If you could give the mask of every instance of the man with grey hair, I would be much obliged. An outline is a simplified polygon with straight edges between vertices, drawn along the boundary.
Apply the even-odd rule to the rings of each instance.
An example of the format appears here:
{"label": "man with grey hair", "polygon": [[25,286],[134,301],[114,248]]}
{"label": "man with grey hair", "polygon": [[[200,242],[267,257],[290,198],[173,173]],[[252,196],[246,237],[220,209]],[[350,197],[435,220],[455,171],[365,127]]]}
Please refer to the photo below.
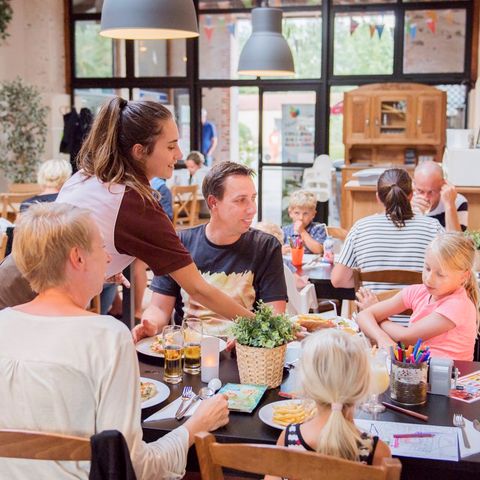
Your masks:
{"label": "man with grey hair", "polygon": [[424,214],[437,219],[441,225],[445,227],[446,231],[465,231],[468,225],[468,200],[462,195],[457,193],[455,187],[446,181],[440,164],[433,161],[426,161],[421,163],[416,167],[413,178],[414,190],[414,195],[412,201],[412,208],[414,212]]}

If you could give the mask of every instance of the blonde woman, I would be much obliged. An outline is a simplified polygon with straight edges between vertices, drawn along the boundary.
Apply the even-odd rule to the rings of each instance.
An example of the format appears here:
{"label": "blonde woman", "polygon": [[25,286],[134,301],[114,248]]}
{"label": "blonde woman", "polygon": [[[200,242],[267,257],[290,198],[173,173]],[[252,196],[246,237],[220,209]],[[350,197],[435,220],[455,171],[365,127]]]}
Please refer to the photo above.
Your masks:
{"label": "blonde woman", "polygon": [[[301,388],[305,397],[314,401],[318,411],[313,418],[302,424],[293,424],[288,426],[278,439],[277,445],[303,449],[372,465],[379,465],[383,458],[392,456],[388,446],[375,436],[359,431],[353,421],[354,407],[368,395],[371,381],[370,367],[364,341],[341,331],[326,329],[318,332],[304,340],[299,370]],[[266,480],[272,480],[277,477],[266,476]]]}
{"label": "blonde woman", "polygon": [[[445,233],[437,236],[427,247],[423,272],[423,284],[408,286],[391,298],[373,305],[360,313],[357,318],[358,323],[363,332],[380,345],[386,346],[401,342],[412,345],[420,338],[429,345],[432,357],[444,357],[460,360],[472,361],[479,322],[478,312],[479,300],[479,289],[473,267],[475,248],[472,240],[459,233]],[[387,318],[409,309],[413,311],[408,327],[393,323]]]}
{"label": "blonde woman", "polygon": [[[22,217],[16,227],[13,249],[15,261],[37,295],[31,302],[0,311],[0,428],[21,429],[69,434],[87,438],[104,430],[117,429],[123,434],[127,443],[137,479],[181,478],[184,473],[188,449],[196,433],[217,428],[228,422],[227,400],[220,395],[202,402],[196,413],[183,425],[155,442],[148,444],[142,441],[139,371],[135,348],[129,331],[125,325],[111,317],[94,314],[85,310],[91,298],[101,291],[110,258],[104,247],[104,240],[89,211],[64,204],[39,204],[31,207]],[[1,479],[38,478],[64,479],[69,478],[88,479],[90,462],[47,462],[0,459],[0,475]]]}
{"label": "blonde woman", "polygon": [[24,212],[33,204],[44,202],[51,202],[55,201],[62,186],[72,174],[72,167],[68,161],[60,159],[53,159],[43,162],[40,166],[37,176],[37,183],[43,188],[41,193],[26,200],[20,205],[20,212]]}
{"label": "blonde woman", "polygon": [[[81,169],[65,183],[55,201],[89,209],[104,236],[106,249],[112,258],[107,268],[107,278],[119,274],[138,257],[150,267],[156,276],[168,274],[201,304],[227,318],[234,318],[239,315],[254,315],[226,295],[203,280],[190,255],[181,243],[170,220],[161,207],[148,181],[155,177],[167,179],[172,176],[175,163],[182,157],[177,126],[170,111],[160,103],[149,101],[127,101],[119,97],[113,97],[102,106],[78,155],[77,160]],[[27,285],[20,285],[12,272],[12,266],[10,261],[0,265],[0,306],[11,306],[11,291],[24,293],[24,301],[32,299]],[[142,323],[142,337],[156,334],[156,327],[148,322]]]}

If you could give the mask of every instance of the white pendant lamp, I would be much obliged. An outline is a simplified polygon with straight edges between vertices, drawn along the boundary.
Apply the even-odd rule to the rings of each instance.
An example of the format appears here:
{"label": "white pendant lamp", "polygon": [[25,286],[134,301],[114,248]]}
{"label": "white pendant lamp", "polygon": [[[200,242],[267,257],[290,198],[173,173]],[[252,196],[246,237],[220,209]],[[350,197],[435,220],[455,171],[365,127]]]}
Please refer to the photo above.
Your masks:
{"label": "white pendant lamp", "polygon": [[100,35],[117,39],[135,39],[144,40],[190,38],[199,36],[195,8],[192,0],[104,0],[101,18],[101,28]]}
{"label": "white pendant lamp", "polygon": [[278,9],[266,7],[252,9],[252,34],[246,43],[240,55],[238,69],[238,73],[243,75],[266,76],[289,76],[295,73],[292,53],[286,40],[282,34],[282,11]]}

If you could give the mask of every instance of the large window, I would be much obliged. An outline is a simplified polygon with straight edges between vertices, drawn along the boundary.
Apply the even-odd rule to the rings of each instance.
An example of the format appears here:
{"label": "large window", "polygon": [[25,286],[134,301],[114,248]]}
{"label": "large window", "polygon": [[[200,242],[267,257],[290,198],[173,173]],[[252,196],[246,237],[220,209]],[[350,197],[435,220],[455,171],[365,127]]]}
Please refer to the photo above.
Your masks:
{"label": "large window", "polygon": [[293,54],[296,72],[291,78],[259,78],[239,76],[237,70],[239,55],[251,33],[251,9],[267,3],[261,0],[196,0],[200,35],[198,39],[163,41],[112,41],[98,35],[102,0],[71,0],[70,18],[72,103],[78,108],[89,107],[94,113],[105,99],[117,94],[129,98],[152,98],[166,104],[174,112],[179,128],[181,145],[185,155],[191,150],[201,150],[202,133],[201,108],[205,109],[217,131],[218,145],[213,155],[214,161],[233,160],[247,164],[258,170],[258,187],[260,195],[259,216],[280,223],[290,191],[300,185],[304,168],[310,165],[317,155],[328,152],[334,161],[344,158],[343,132],[343,93],[364,84],[382,82],[415,82],[433,85],[447,92],[447,128],[466,128],[467,100],[471,78],[472,35],[474,18],[472,0],[269,0],[268,5],[283,9],[283,32]]}

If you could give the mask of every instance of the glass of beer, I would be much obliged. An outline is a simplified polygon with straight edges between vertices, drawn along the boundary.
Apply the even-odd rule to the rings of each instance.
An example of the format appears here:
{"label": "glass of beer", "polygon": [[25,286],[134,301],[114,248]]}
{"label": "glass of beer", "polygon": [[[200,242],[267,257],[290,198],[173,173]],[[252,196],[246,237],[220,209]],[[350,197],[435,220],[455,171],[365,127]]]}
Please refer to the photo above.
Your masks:
{"label": "glass of beer", "polygon": [[183,323],[184,339],[184,372],[196,375],[200,373],[201,355],[201,342],[203,334],[203,322],[198,319],[184,319]]}
{"label": "glass of beer", "polygon": [[164,382],[175,384],[181,382],[183,377],[182,365],[182,361],[184,346],[184,339],[182,326],[174,325],[164,326],[163,332],[164,358]]}

